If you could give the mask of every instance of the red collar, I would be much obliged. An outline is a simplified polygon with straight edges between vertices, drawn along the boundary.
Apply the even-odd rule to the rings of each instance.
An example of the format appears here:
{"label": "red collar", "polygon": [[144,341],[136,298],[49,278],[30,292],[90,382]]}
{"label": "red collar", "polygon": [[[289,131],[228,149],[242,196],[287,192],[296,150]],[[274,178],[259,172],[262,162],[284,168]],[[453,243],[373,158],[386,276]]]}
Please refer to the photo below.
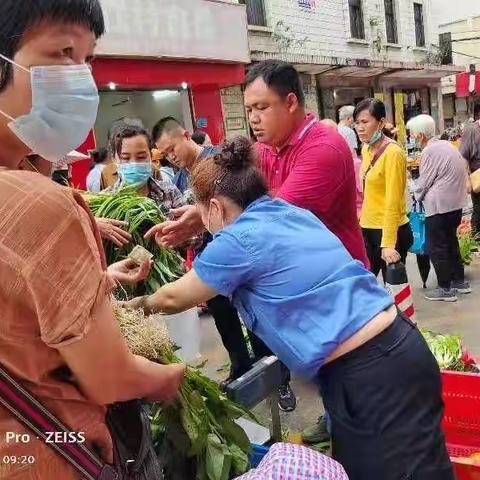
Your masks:
{"label": "red collar", "polygon": [[282,148],[277,151],[276,147],[267,146],[269,150],[276,154],[283,150],[288,146],[293,146],[302,140],[309,131],[318,121],[314,114],[310,113],[305,116],[305,117],[301,124],[297,128]]}
{"label": "red collar", "polygon": [[304,138],[304,137],[310,130],[318,121],[314,114],[310,113],[305,116],[305,117],[302,123],[290,138],[286,145],[294,145]]}

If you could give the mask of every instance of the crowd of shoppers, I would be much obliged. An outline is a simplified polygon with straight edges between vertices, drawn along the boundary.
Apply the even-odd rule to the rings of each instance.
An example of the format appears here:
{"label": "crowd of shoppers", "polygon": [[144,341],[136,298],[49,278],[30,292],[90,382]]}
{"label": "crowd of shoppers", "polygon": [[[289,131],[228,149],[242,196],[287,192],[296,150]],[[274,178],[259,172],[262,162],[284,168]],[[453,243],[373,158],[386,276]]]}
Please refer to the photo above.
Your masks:
{"label": "crowd of shoppers", "polygon": [[[412,241],[405,198],[407,168],[404,150],[384,134],[387,113],[381,101],[372,98],[340,110],[340,124],[321,122],[307,112],[300,76],[292,65],[270,59],[250,67],[245,84],[245,106],[256,145],[241,137],[216,148],[203,131],[191,134],[174,118],[163,119],[153,128],[153,140],[139,122],[120,122],[111,129],[107,150],[98,150],[88,187],[113,192],[126,185],[155,200],[171,218],[147,233],[163,245],[176,245],[202,234],[204,241],[190,273],[151,296],[131,301],[148,312],[184,310],[207,301],[232,360],[231,380],[252,366],[239,317],[251,331],[251,343],[256,357],[275,353],[284,364],[279,404],[286,412],[296,408],[296,397],[289,384],[290,370],[305,375],[318,386],[327,410],[334,455],[352,480],[412,478],[453,479],[453,474],[441,429],[442,407],[439,368],[415,325],[395,308],[393,300],[374,278],[391,263],[405,260]],[[166,402],[175,396],[185,371],[182,365],[161,366],[130,354],[114,317],[110,293],[116,282],[143,282],[150,268],[148,261],[139,267],[128,260],[107,267],[101,238],[123,245],[130,239],[120,224],[94,219],[78,192],[51,182],[56,165],[85,139],[95,120],[99,99],[89,66],[97,39],[104,33],[104,22],[99,0],[4,0],[0,9],[0,43],[0,145],[0,251],[0,301],[4,311],[0,331],[0,366],[10,372],[28,391],[73,430],[85,433],[87,446],[109,464],[114,461],[112,439],[106,424],[106,404],[140,398]],[[468,129],[460,153],[446,142],[434,140],[434,120],[421,115],[408,125],[423,155],[414,195],[425,204],[428,246],[440,287],[428,295],[431,300],[453,300],[458,293],[470,293],[460,261],[456,231],[461,218],[461,201],[467,193],[466,157],[473,172],[478,166],[477,124]],[[9,444],[0,435],[0,456],[34,455],[37,478],[77,479],[73,470],[58,453],[33,436],[29,444]],[[0,430],[21,433],[26,429],[5,410],[0,409]],[[1,479],[21,479],[23,465],[15,462],[0,464]],[[363,143],[361,168],[355,168],[359,140]],[[176,169],[173,179],[163,179],[162,168]],[[363,193],[360,223],[357,209],[359,188]],[[152,158],[153,143],[159,152],[158,165]],[[313,427],[324,434],[327,421]],[[474,194],[474,225],[479,204]]]}

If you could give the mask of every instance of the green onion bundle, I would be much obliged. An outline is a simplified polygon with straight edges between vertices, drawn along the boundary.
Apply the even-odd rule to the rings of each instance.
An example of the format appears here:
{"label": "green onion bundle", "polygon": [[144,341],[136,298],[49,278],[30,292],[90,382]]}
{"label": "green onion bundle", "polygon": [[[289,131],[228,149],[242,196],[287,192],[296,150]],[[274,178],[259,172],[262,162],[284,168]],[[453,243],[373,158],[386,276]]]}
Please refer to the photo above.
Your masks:
{"label": "green onion bundle", "polygon": [[119,249],[109,242],[105,245],[107,260],[109,265],[118,261],[125,259],[136,245],[140,245],[154,254],[152,271],[146,283],[128,292],[129,296],[136,296],[153,293],[162,286],[179,278],[185,273],[182,259],[177,253],[170,249],[161,247],[153,240],[144,240],[144,234],[155,225],[163,222],[167,219],[157,204],[152,199],[138,195],[134,188],[126,187],[113,194],[102,193],[98,194],[87,193],[85,197],[94,215],[99,218],[106,218],[128,222],[128,231],[133,237],[132,243],[125,248]]}
{"label": "green onion bundle", "polygon": [[[229,400],[220,390],[218,385],[203,374],[200,367],[195,368],[188,366],[176,401],[166,406],[154,405],[151,411],[151,425],[154,442],[163,453],[166,464],[168,478],[184,478],[202,480],[226,480],[246,472],[249,467],[250,442],[246,434],[234,420],[246,415],[254,419],[251,413]],[[168,329],[152,317],[145,317],[142,311],[130,310],[116,306],[115,313],[123,334],[132,352],[155,362],[163,364],[180,363],[179,358],[175,354],[175,349],[168,335]],[[174,469],[191,464],[191,470],[181,475]],[[165,454],[165,446],[169,451]]]}

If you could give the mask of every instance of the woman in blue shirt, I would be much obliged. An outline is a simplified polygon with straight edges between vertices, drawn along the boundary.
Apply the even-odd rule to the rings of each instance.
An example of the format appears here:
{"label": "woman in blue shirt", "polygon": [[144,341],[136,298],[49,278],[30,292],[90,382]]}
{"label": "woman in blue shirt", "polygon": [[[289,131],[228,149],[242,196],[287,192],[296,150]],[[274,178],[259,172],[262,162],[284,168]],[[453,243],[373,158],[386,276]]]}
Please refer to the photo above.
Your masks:
{"label": "woman in blue shirt", "polygon": [[178,281],[164,287],[151,296],[133,300],[130,306],[144,308],[146,313],[183,311],[220,294],[231,298],[247,326],[291,369],[318,384],[326,407],[332,419],[333,455],[345,468],[351,480],[454,479],[440,424],[442,417],[441,382],[438,366],[417,329],[409,320],[398,313],[392,299],[363,266],[352,258],[340,242],[312,213],[268,196],[265,181],[256,168],[253,153],[248,139],[239,138],[224,145],[222,152],[202,162],[192,174],[192,187],[206,227],[215,237],[196,260],[191,271]]}

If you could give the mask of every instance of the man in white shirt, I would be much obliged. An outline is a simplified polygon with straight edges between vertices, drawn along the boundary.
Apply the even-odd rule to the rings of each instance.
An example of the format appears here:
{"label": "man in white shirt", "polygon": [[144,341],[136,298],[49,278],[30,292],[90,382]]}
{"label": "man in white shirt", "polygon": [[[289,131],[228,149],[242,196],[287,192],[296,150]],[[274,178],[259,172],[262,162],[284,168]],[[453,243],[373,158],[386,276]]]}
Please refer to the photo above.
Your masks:
{"label": "man in white shirt", "polygon": [[355,108],[354,106],[343,106],[339,111],[339,119],[338,130],[340,134],[344,137],[354,154],[355,157],[358,147],[358,140],[355,132],[352,127],[354,120],[353,115]]}

